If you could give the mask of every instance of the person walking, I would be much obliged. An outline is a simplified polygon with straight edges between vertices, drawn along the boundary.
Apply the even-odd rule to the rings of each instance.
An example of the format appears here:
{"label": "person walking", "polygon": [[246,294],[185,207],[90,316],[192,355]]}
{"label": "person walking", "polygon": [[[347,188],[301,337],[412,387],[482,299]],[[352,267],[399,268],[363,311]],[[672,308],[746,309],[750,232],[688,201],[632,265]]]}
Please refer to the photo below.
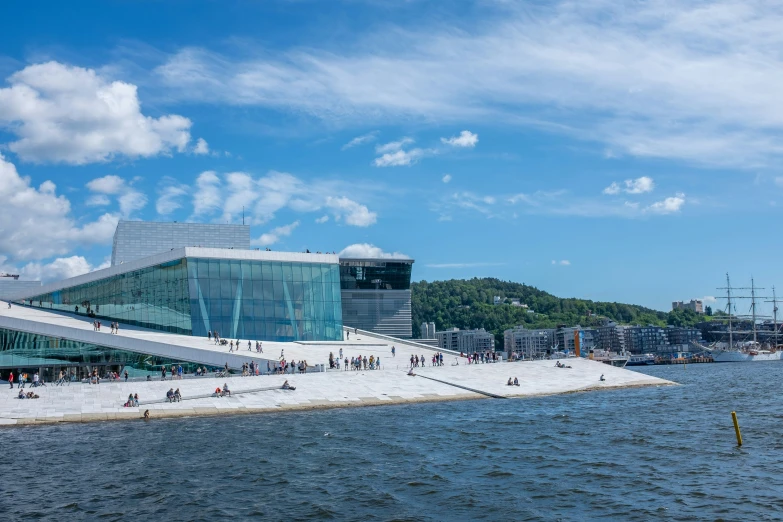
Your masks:
{"label": "person walking", "polygon": [[125,382],[129,381],[128,380],[129,374],[127,370],[125,370],[124,373]]}
{"label": "person walking", "polygon": [[9,374],[8,383],[9,381],[10,387],[12,390],[13,388],[14,375],[12,371]]}
{"label": "person walking", "polygon": [[208,332],[208,340],[211,341],[212,339],[212,332],[210,329]]}

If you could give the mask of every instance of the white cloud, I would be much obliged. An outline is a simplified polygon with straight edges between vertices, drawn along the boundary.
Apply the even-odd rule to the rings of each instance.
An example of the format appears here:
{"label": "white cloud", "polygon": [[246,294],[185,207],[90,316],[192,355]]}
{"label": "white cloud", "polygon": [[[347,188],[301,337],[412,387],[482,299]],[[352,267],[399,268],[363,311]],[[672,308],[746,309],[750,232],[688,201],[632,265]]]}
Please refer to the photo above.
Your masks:
{"label": "white cloud", "polygon": [[783,187],[783,176],[779,176],[774,178],[774,182],[777,186],[782,187]]}
{"label": "white cloud", "polygon": [[40,280],[44,282],[63,280],[97,270],[110,267],[110,259],[105,260],[101,265],[94,266],[83,257],[74,255],[69,257],[55,259],[48,263],[44,263],[30,262],[21,269],[21,274],[25,279]]}
{"label": "white cloud", "polygon": [[192,152],[197,155],[204,155],[209,154],[210,150],[207,142],[203,138],[199,138]]}
{"label": "white cloud", "polygon": [[383,251],[381,248],[369,243],[356,243],[348,246],[338,253],[338,256],[342,258],[374,258],[397,259],[409,259],[409,256],[399,252],[388,253]]}
{"label": "white cloud", "polygon": [[142,209],[147,204],[147,196],[136,190],[121,177],[114,175],[109,175],[89,181],[86,185],[89,190],[98,194],[87,199],[87,205],[109,204],[107,195],[112,195],[117,197],[121,215],[126,218],[131,216],[134,211]]}
{"label": "white cloud", "polygon": [[681,193],[678,193],[674,196],[665,198],[664,200],[656,202],[646,207],[645,211],[656,214],[667,214],[678,213],[685,203],[685,194]]}
{"label": "white cloud", "polygon": [[402,139],[384,144],[376,146],[375,149],[377,154],[382,154],[399,151],[404,147],[408,145],[412,144],[416,141],[412,138],[408,137],[403,137]]}
{"label": "white cloud", "polygon": [[447,174],[442,177],[442,182],[447,184],[452,180],[452,176],[449,174]]}
{"label": "white cloud", "polygon": [[713,296],[704,296],[695,299],[700,300],[705,304],[709,304],[717,302],[717,298]]}
{"label": "white cloud", "polygon": [[178,184],[170,178],[166,180],[168,184],[159,189],[159,196],[156,205],[156,210],[159,215],[167,215],[182,207],[181,199],[190,192],[188,185]]}
{"label": "white cloud", "polygon": [[173,149],[183,151],[190,139],[190,120],[179,115],[164,115],[156,119],[142,114],[136,86],[125,82],[108,80],[94,70],[69,66],[55,62],[27,66],[8,78],[9,87],[0,88],[0,124],[19,139],[6,145],[23,160],[40,163],[59,162],[79,165],[83,164],[108,161],[119,155],[135,158],[168,153]]}
{"label": "white cloud", "polygon": [[252,241],[252,244],[262,246],[268,246],[278,242],[283,237],[290,236],[294,229],[295,229],[300,225],[299,220],[292,223],[272,229],[271,231],[263,234],[257,239]]}
{"label": "white cloud", "polygon": [[552,260],[551,263],[553,265],[565,266],[569,266],[571,264],[570,261],[566,260],[562,260],[558,261],[556,260]]}
{"label": "white cloud", "polygon": [[316,223],[318,224],[322,224],[327,222],[328,220],[329,222],[329,216],[327,215],[323,215],[315,220]]}
{"label": "white cloud", "polygon": [[193,213],[196,218],[213,212],[221,207],[222,200],[220,179],[215,171],[204,171],[196,178],[196,189],[194,193],[192,202],[193,206]]}
{"label": "white cloud", "polygon": [[587,0],[534,3],[493,2],[468,24],[424,23],[404,30],[392,25],[362,33],[345,45],[345,51],[292,48],[270,55],[251,48],[244,54],[223,55],[196,48],[183,48],[155,71],[176,95],[207,102],[262,106],[311,115],[339,123],[419,119],[446,122],[484,121],[489,117],[578,136],[620,154],[676,158],[708,164],[756,165],[783,154],[783,146],[777,136],[783,128],[783,102],[777,86],[783,81],[783,65],[778,54],[783,13],[776,2],[726,0],[711,2],[651,2]]}
{"label": "white cloud", "polygon": [[326,206],[332,209],[335,215],[335,219],[343,218],[344,222],[349,225],[361,227],[367,227],[377,222],[377,213],[369,211],[367,207],[345,197],[327,197]]}
{"label": "white cloud", "polygon": [[647,176],[643,176],[636,179],[629,179],[624,181],[624,187],[622,187],[617,182],[613,182],[603,190],[603,193],[609,195],[616,195],[622,192],[630,194],[640,194],[654,191],[655,185],[653,179]]}
{"label": "white cloud", "polygon": [[478,135],[471,132],[467,130],[463,130],[459,136],[448,138],[441,138],[441,142],[448,145],[456,147],[469,148],[475,147],[478,141]]}
{"label": "white cloud", "polygon": [[653,191],[654,187],[654,183],[652,179],[646,176],[641,177],[633,180],[626,180],[625,183],[626,187],[625,191],[630,194],[639,194]]}
{"label": "white cloud", "polygon": [[386,153],[374,160],[374,165],[378,167],[409,166],[418,162],[419,159],[424,156],[424,150],[422,149],[416,148],[409,151],[399,150],[395,152]]}
{"label": "white cloud", "polygon": [[374,141],[378,135],[377,131],[374,131],[367,134],[360,136],[354,138],[344,145],[343,144],[342,150],[345,150]]}
{"label": "white cloud", "polygon": [[50,181],[43,182],[37,189],[30,185],[30,179],[19,175],[15,166],[0,154],[0,228],[3,232],[0,236],[0,255],[11,262],[37,260],[66,255],[77,246],[110,243],[118,220],[118,215],[105,213],[94,221],[79,222],[72,217],[70,201],[66,197],[56,194],[56,185]]}

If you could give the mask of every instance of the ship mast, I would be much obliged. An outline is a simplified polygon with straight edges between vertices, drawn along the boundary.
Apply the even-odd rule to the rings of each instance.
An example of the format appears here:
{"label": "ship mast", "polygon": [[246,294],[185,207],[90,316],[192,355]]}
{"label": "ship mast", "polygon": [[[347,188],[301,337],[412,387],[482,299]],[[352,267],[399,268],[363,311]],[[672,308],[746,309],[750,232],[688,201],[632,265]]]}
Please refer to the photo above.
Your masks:
{"label": "ship mast", "polygon": [[778,310],[776,298],[776,291],[774,285],[772,288],[773,297],[772,295],[772,301],[765,301],[773,303],[773,314],[774,336],[773,335],[774,342],[774,348],[777,349],[778,343],[778,335],[777,314]]}
{"label": "ship mast", "polygon": [[755,290],[754,280],[755,279],[751,278],[751,302],[752,324],[753,338],[754,348],[757,344],[757,336],[756,313]]}

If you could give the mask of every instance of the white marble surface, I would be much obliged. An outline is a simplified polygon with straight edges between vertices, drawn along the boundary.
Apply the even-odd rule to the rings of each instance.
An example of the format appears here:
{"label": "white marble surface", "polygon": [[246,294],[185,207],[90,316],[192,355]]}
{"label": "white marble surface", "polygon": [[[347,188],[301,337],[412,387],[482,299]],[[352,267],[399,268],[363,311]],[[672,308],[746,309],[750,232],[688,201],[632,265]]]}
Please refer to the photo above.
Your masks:
{"label": "white marble surface", "polygon": [[[67,421],[78,422],[119,419],[139,419],[147,408],[152,418],[230,413],[246,413],[311,408],[342,407],[428,401],[487,398],[482,395],[439,382],[406,375],[405,370],[388,369],[379,371],[332,371],[302,375],[217,378],[208,377],[175,381],[130,382],[103,382],[99,385],[80,384],[58,387],[51,385],[34,389],[41,397],[33,400],[16,400],[18,389],[0,388],[0,425],[12,425]],[[449,382],[508,397],[518,397],[633,386],[659,386],[673,383],[628,370],[611,367],[594,361],[570,359],[571,369],[554,368],[554,361],[523,362],[417,368],[414,372]],[[211,393],[226,381],[233,392],[281,385],[286,379],[298,389],[294,391],[274,390],[243,394],[228,398],[207,398],[186,400],[191,396]],[[168,388],[179,388],[185,400],[178,403],[143,404],[146,400],[163,399]],[[121,407],[130,393],[139,393],[142,404],[139,408]],[[518,377],[520,387],[505,386],[509,377]],[[605,382],[598,381],[601,374],[605,375]]]}

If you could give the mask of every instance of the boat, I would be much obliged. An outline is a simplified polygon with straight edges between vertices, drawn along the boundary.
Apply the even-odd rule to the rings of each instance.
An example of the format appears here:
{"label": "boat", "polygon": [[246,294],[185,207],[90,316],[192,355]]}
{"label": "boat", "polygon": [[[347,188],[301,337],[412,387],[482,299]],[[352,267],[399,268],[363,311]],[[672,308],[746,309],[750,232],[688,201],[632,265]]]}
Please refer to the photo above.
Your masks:
{"label": "boat", "polygon": [[628,360],[627,366],[638,366],[655,365],[655,356],[652,354],[641,354],[639,355],[631,355]]}
{"label": "boat", "polygon": [[622,368],[626,366],[630,358],[630,356],[626,353],[619,354],[605,350],[599,349],[594,349],[589,353],[589,358],[613,366]]}
{"label": "boat", "polygon": [[[783,360],[783,350],[778,343],[777,301],[774,286],[772,290],[772,301],[767,301],[773,303],[774,331],[772,342],[764,343],[759,342],[757,327],[756,298],[760,297],[756,295],[756,290],[763,290],[763,288],[755,287],[755,282],[751,278],[751,287],[743,290],[750,290],[750,296],[737,296],[732,294],[732,290],[739,290],[731,287],[728,272],[726,275],[727,287],[721,289],[726,290],[728,322],[728,342],[725,347],[706,347],[715,362],[758,362]],[[732,299],[751,299],[750,315],[752,330],[748,332],[734,331],[732,325]],[[752,339],[744,342],[735,343],[735,336],[743,334],[752,334]]]}

